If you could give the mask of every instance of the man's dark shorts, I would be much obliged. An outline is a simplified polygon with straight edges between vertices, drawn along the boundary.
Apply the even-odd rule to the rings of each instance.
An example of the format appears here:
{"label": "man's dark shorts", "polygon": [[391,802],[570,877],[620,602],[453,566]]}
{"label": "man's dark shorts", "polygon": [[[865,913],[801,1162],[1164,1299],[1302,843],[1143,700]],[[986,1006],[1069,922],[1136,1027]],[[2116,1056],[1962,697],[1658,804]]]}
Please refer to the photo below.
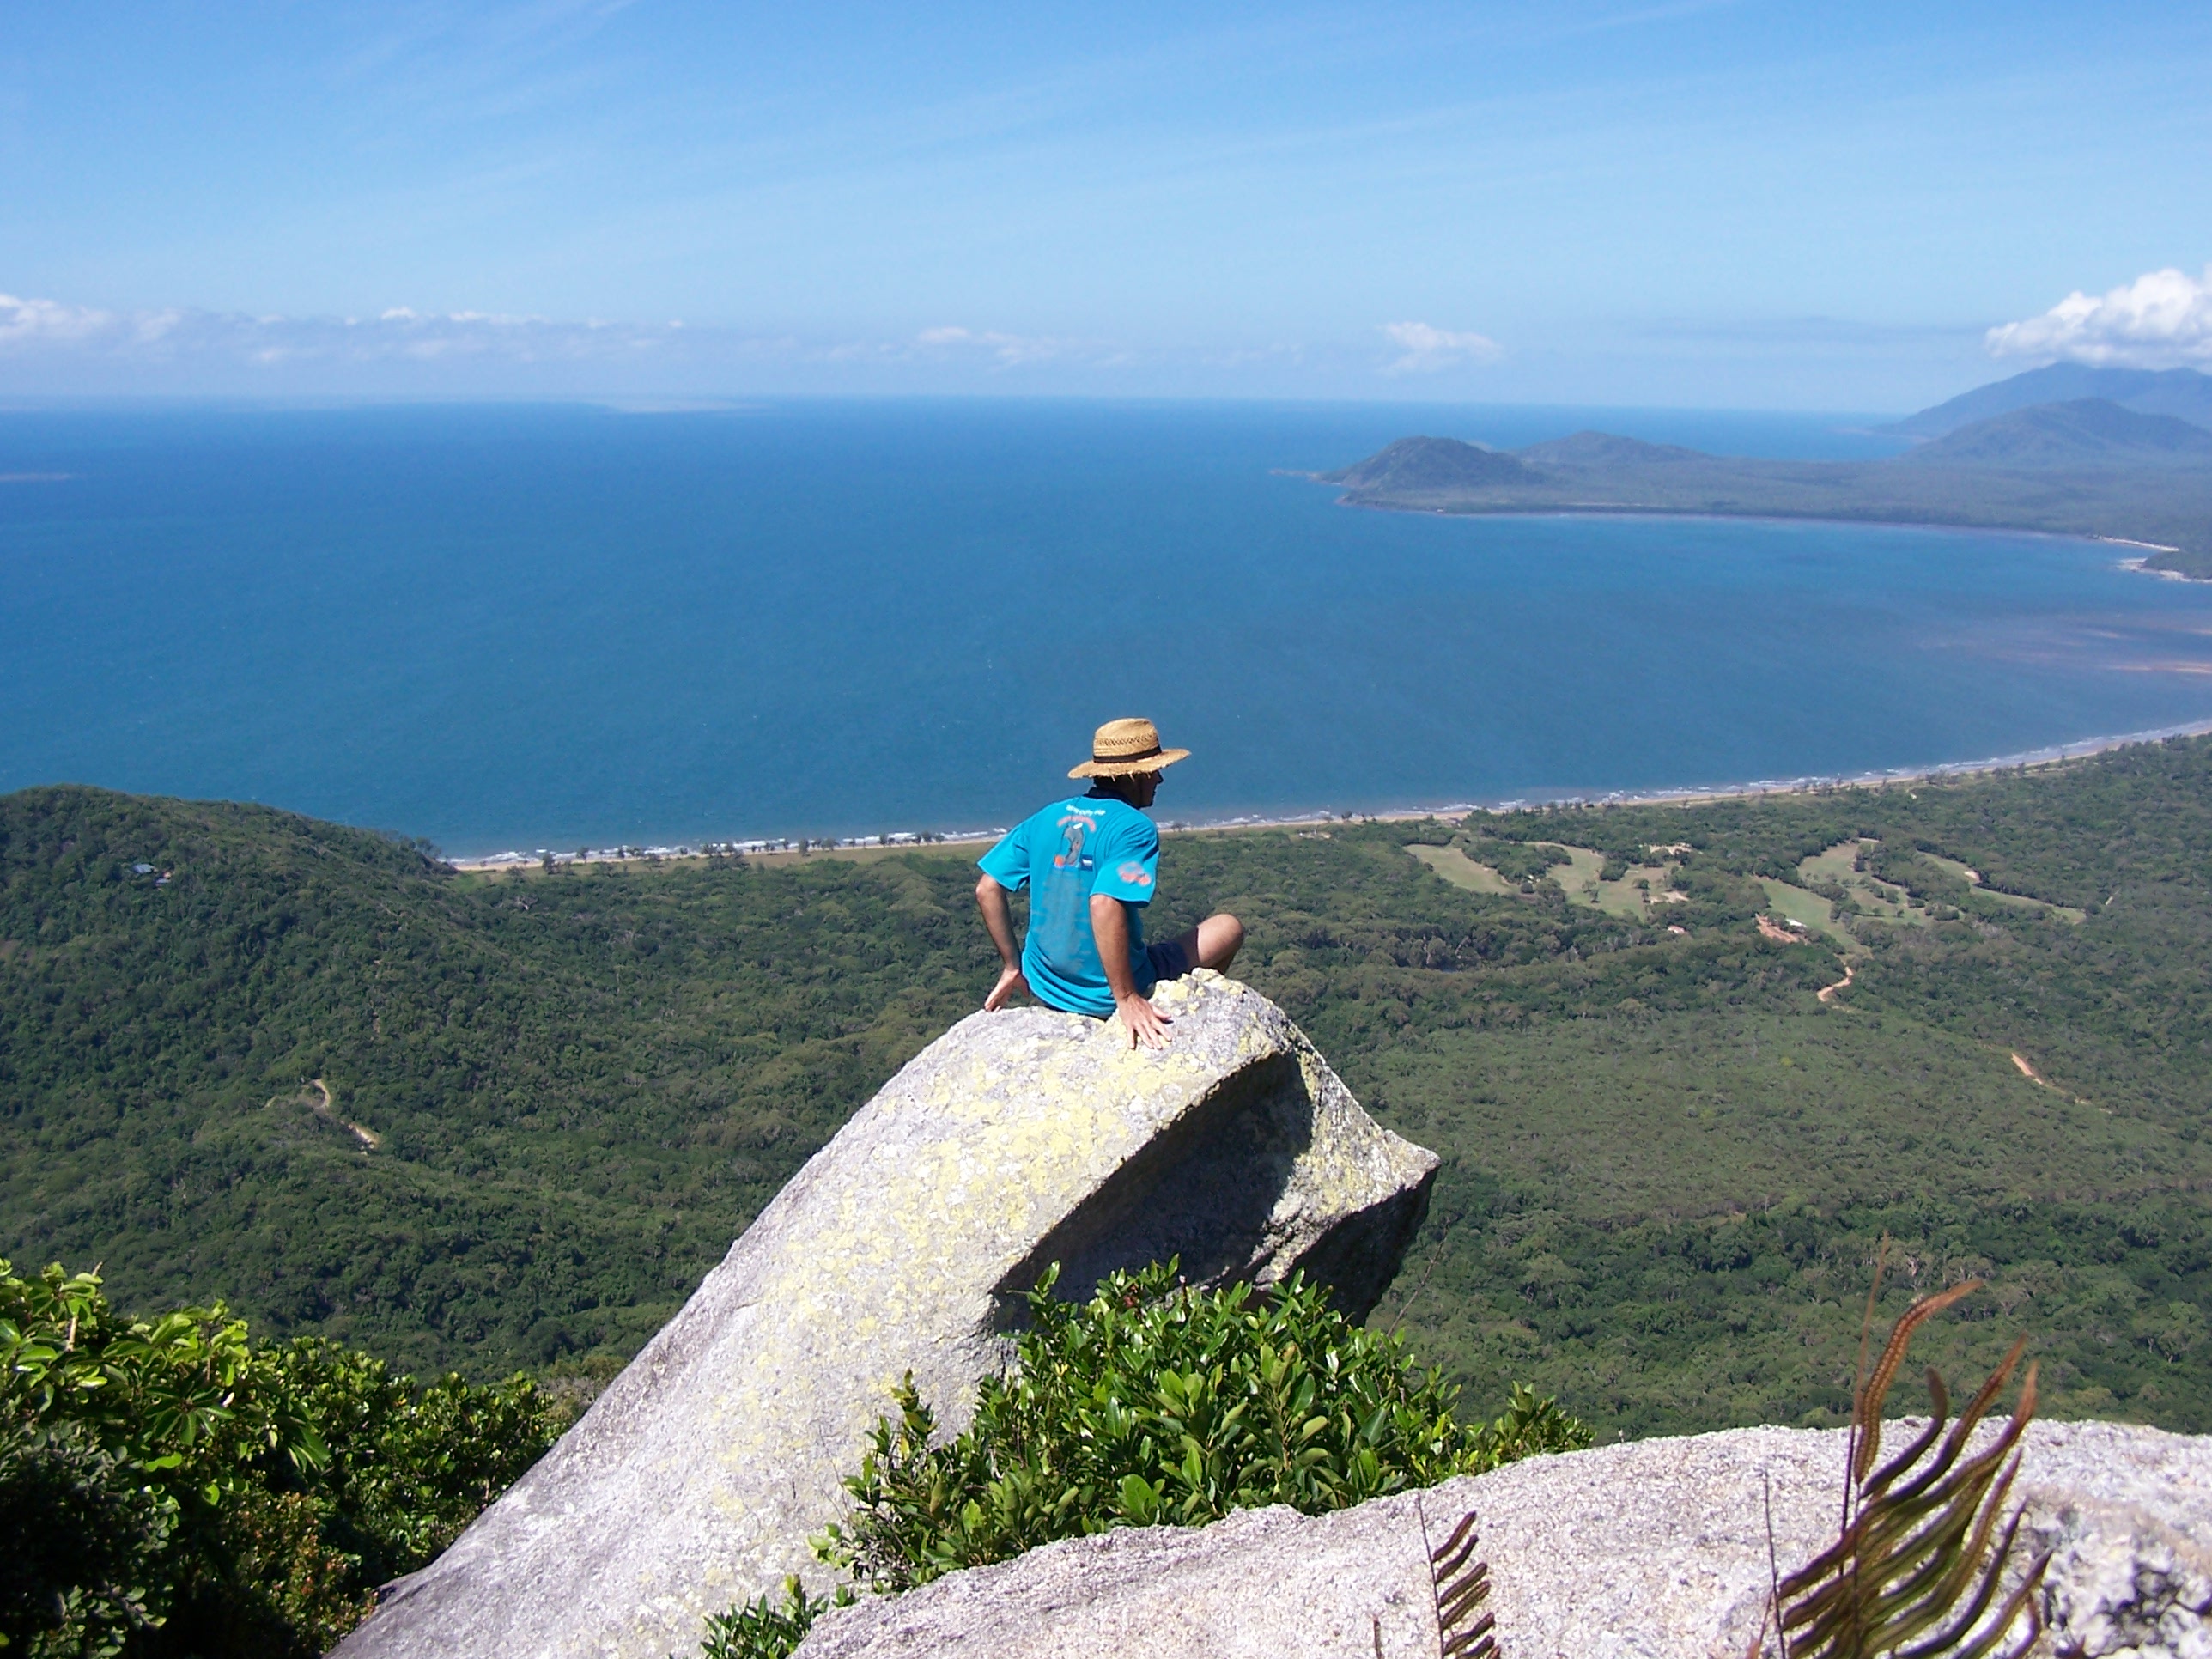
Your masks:
{"label": "man's dark shorts", "polygon": [[1185,935],[1164,942],[1147,944],[1146,953],[1149,969],[1155,983],[1179,979],[1188,975],[1196,965],[1189,947],[1188,937]]}

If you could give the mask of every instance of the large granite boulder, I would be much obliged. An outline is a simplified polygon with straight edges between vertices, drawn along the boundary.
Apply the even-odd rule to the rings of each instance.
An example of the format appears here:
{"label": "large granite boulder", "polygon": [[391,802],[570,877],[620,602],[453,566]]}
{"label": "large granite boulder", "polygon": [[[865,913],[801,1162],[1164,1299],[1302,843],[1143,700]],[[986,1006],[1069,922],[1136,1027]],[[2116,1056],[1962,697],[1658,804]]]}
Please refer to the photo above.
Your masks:
{"label": "large granite boulder", "polygon": [[[1810,1559],[1834,1537],[1845,1435],[1768,1427],[1638,1443],[1528,1461],[1491,1474],[1314,1518],[1280,1507],[1239,1513],[1204,1529],[1131,1529],[1051,1544],[1007,1564],[954,1574],[895,1600],[872,1599],[824,1617],[793,1659],[1087,1659],[1100,1654],[1143,1654],[1150,1659],[1434,1658],[1439,1646],[1427,1553],[1468,1510],[1475,1511],[1501,1651],[1520,1659],[1742,1659],[1759,1629],[1771,1586],[1768,1522],[1782,1571]],[[2038,1651],[2101,1659],[2201,1659],[2212,1653],[2212,1440],[2115,1424],[2031,1425],[2017,1497],[2028,1509],[2022,1556],[2053,1550],[2043,1602],[2053,1636]]]}
{"label": "large granite boulder", "polygon": [[1051,1262],[1062,1263],[1061,1293],[1079,1297],[1107,1273],[1177,1255],[1192,1280],[1275,1279],[1299,1268],[1334,1286],[1340,1305],[1364,1312],[1393,1275],[1424,1212],[1436,1158],[1374,1124],[1285,1013],[1247,987],[1203,972],[1155,997],[1174,1022],[1168,1048],[1131,1050],[1118,1024],[1034,1009],[969,1016],[914,1060],[780,1194],[687,1304],[557,1446],[429,1568],[400,1583],[338,1651],[351,1659],[538,1659],[586,1655],[660,1659],[696,1647],[704,1618],[802,1573],[823,1582],[806,1543],[843,1509],[842,1485],[906,1371],[949,1425],[965,1420],[978,1379],[1000,1368],[1027,1290]]}

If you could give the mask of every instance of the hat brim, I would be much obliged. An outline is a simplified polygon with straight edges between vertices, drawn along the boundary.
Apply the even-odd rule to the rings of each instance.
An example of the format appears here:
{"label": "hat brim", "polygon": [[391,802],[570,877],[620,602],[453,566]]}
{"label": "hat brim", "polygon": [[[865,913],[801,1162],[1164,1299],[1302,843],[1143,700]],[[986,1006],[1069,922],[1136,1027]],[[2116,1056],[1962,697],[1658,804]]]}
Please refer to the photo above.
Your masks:
{"label": "hat brim", "polygon": [[1088,761],[1071,769],[1067,775],[1071,779],[1127,776],[1157,772],[1190,756],[1188,749],[1171,748],[1162,750],[1155,754],[1126,761]]}

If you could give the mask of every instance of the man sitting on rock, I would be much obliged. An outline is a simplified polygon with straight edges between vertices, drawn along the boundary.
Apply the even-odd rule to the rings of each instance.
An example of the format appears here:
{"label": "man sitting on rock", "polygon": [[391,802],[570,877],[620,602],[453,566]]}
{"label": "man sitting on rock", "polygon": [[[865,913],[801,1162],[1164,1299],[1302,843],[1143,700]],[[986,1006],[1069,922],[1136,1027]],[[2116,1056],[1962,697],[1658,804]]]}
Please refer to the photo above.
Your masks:
{"label": "man sitting on rock", "polygon": [[[1181,977],[1198,967],[1221,969],[1231,963],[1243,939],[1243,927],[1233,915],[1216,914],[1170,942],[1145,945],[1141,914],[1154,895],[1159,844],[1158,830],[1142,813],[1152,805],[1164,768],[1188,756],[1188,749],[1164,749],[1151,720],[1121,718],[1097,729],[1091,760],[1070,769],[1069,777],[1092,780],[1089,793],[1048,805],[1004,836],[981,860],[976,895],[983,919],[1005,966],[983,1006],[995,1011],[1024,989],[1051,1007],[1102,1018],[1119,1014],[1130,1046],[1165,1047],[1169,1021],[1148,1000],[1155,983]],[[1026,886],[1031,890],[1028,935],[1017,955],[1008,895]]]}

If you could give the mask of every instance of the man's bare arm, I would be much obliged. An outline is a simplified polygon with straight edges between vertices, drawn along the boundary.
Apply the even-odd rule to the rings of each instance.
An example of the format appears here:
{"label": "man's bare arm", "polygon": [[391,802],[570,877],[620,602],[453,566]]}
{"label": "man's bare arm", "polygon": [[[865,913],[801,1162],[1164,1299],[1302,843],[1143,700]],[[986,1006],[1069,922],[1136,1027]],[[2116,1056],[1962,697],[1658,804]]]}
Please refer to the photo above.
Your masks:
{"label": "man's bare arm", "polygon": [[1168,1042],[1167,1025],[1171,1022],[1136,990],[1130,968],[1130,934],[1126,905],[1121,901],[1104,895],[1094,895],[1090,901],[1091,925],[1101,962],[1132,1047],[1140,1042],[1150,1048],[1164,1048]]}
{"label": "man's bare arm", "polygon": [[1030,992],[1020,966],[1019,952],[1015,939],[1008,890],[987,873],[980,878],[975,891],[978,905],[989,935],[1002,960],[1002,970],[996,984],[987,996],[983,1007],[993,1012],[1004,1006],[1016,993]]}

